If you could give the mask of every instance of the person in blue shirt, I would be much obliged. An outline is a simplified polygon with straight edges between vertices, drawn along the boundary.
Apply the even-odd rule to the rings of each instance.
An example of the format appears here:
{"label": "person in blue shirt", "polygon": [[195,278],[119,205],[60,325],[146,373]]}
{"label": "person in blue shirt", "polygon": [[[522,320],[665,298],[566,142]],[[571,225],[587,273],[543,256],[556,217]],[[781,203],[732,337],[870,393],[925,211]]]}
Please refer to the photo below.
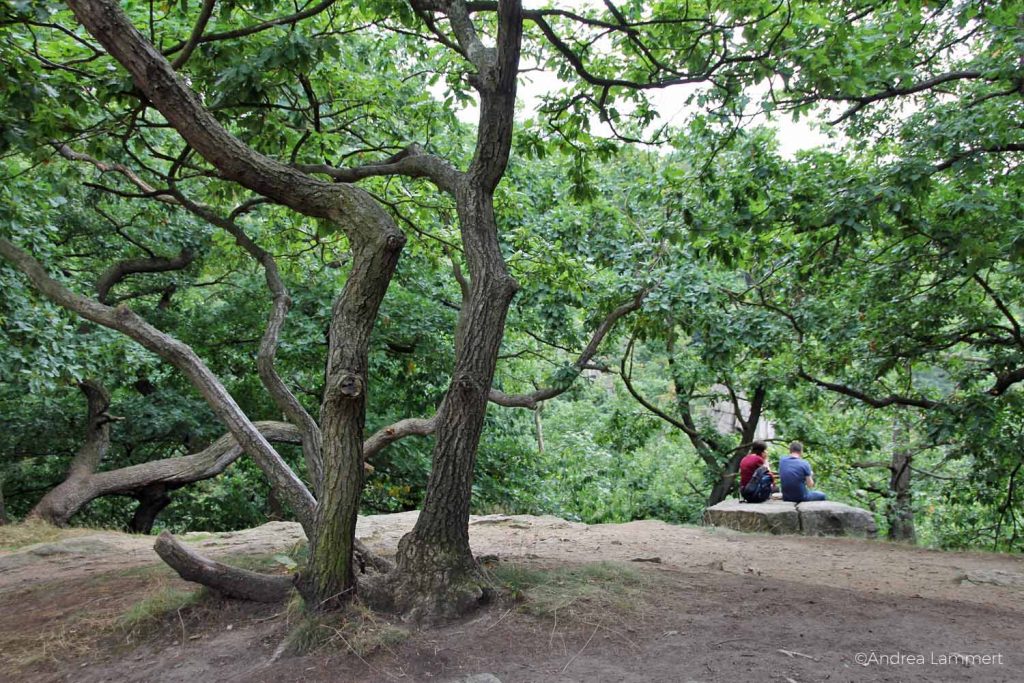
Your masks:
{"label": "person in blue shirt", "polygon": [[827,498],[823,492],[808,490],[814,488],[814,482],[811,467],[807,461],[803,459],[803,444],[795,440],[789,447],[789,454],[781,459],[779,463],[779,476],[784,501],[796,502],[823,501]]}

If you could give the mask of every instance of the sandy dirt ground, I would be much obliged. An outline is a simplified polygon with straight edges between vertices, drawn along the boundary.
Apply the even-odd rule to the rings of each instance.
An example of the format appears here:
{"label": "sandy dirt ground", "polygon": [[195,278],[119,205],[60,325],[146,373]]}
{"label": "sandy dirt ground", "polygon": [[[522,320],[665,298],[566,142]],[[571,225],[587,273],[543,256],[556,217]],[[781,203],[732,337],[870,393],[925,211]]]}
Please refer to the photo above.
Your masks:
{"label": "sandy dirt ground", "polygon": [[[161,565],[152,548],[153,538],[95,531],[0,554],[0,681],[353,681],[471,681],[475,683],[659,681],[1024,681],[1024,560],[1020,556],[930,551],[883,542],[848,539],[762,536],[712,528],[674,526],[655,521],[589,526],[547,517],[487,516],[471,519],[471,540],[477,556],[495,556],[499,566],[548,571],[582,570],[601,562],[623,568],[629,586],[606,586],[544,613],[532,609],[529,591],[522,602],[500,601],[458,623],[432,629],[394,623],[408,635],[363,656],[343,647],[304,656],[282,655],[280,646],[297,615],[281,605],[254,605],[212,598],[170,614],[146,637],[120,632],[109,624],[139,601],[166,589],[189,587]],[[190,546],[215,558],[288,553],[303,536],[296,524],[273,523],[243,532],[186,535]],[[358,535],[379,553],[392,555],[400,536],[413,526],[415,512],[361,518]]]}

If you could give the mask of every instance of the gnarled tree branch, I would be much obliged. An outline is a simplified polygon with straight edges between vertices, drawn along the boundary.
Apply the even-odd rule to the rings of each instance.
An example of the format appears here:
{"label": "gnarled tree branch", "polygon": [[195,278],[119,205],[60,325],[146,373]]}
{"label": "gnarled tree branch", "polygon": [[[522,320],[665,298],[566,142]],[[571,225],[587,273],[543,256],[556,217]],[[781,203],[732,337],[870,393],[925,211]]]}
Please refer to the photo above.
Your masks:
{"label": "gnarled tree branch", "polygon": [[99,279],[96,286],[98,300],[104,304],[110,303],[108,298],[111,288],[132,274],[164,272],[184,269],[195,259],[194,251],[185,247],[176,257],[153,257],[129,259],[115,263],[105,270]]}
{"label": "gnarled tree branch", "polygon": [[926,409],[932,409],[942,405],[938,402],[927,399],[895,395],[895,394],[882,398],[873,397],[859,390],[836,383],[827,382],[813,377],[801,368],[797,373],[800,378],[826,389],[856,399],[873,407],[880,408],[892,405],[899,405],[915,407]]}
{"label": "gnarled tree branch", "polygon": [[158,555],[185,580],[202,584],[230,597],[262,602],[280,602],[287,598],[293,588],[292,577],[263,574],[229,566],[202,556],[177,541],[168,531],[164,531],[157,539],[154,548]]}
{"label": "gnarled tree branch", "polygon": [[427,178],[443,191],[453,193],[462,174],[442,158],[426,153],[419,144],[412,144],[399,153],[380,163],[348,168],[339,168],[324,164],[296,164],[296,168],[306,173],[325,174],[339,182],[351,183],[370,177],[398,175],[413,178]]}
{"label": "gnarled tree branch", "polygon": [[193,202],[172,187],[174,195],[181,205],[196,215],[228,232],[245,251],[263,267],[267,285],[273,297],[271,313],[257,353],[257,370],[262,382],[276,405],[292,423],[298,427],[303,436],[302,443],[304,455],[314,491],[319,491],[322,476],[322,434],[319,426],[276,371],[275,360],[279,336],[292,301],[272,255],[261,247],[234,221],[221,216],[206,207]]}

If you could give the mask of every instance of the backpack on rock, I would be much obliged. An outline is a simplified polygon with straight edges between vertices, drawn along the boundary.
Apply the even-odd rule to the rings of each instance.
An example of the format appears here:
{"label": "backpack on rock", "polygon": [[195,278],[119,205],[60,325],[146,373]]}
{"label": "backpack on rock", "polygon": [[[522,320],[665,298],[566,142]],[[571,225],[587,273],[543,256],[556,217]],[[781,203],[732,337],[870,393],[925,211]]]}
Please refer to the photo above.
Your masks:
{"label": "backpack on rock", "polygon": [[769,499],[771,495],[773,482],[773,478],[768,467],[763,465],[756,469],[750,480],[740,491],[742,498],[749,503],[763,503]]}

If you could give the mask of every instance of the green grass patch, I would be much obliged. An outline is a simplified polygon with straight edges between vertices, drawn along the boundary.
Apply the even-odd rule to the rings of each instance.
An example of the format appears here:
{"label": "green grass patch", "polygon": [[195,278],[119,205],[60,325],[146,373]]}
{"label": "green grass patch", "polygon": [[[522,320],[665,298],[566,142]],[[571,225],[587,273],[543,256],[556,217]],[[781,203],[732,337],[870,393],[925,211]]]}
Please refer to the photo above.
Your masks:
{"label": "green grass patch", "polygon": [[624,564],[603,562],[590,564],[550,569],[538,569],[516,564],[500,564],[491,571],[492,580],[520,605],[522,610],[533,615],[547,617],[569,612],[613,611],[619,613],[633,613],[643,605],[650,578],[635,568]]}
{"label": "green grass patch", "polygon": [[135,636],[144,635],[159,628],[170,615],[178,613],[182,609],[195,605],[208,593],[202,588],[190,589],[162,586],[152,592],[144,598],[130,607],[117,621],[117,627],[127,634]]}

